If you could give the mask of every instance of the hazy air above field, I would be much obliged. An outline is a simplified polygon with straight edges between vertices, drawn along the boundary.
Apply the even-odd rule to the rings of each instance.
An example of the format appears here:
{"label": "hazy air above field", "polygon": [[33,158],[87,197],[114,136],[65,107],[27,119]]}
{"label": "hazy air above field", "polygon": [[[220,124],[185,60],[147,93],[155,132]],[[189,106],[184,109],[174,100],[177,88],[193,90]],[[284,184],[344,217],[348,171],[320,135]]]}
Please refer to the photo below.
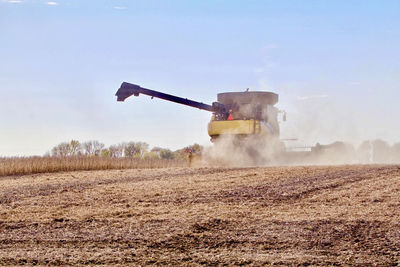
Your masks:
{"label": "hazy air above field", "polygon": [[71,1],[0,0],[0,123],[0,156],[25,155],[41,155],[60,142],[75,139],[83,141],[96,139],[108,145],[125,141],[145,141],[151,145],[176,149],[195,142],[208,146],[207,124],[211,113],[143,96],[128,99],[123,103],[117,103],[114,94],[123,81],[208,103],[216,100],[216,94],[225,91],[264,90],[274,91],[280,95],[278,107],[287,111],[289,121],[281,123],[281,138],[299,138],[299,144],[313,145],[317,142],[326,143],[338,140],[359,143],[364,140],[380,138],[390,142],[400,142],[399,106],[400,92],[400,1],[395,1],[167,1],[77,0]]}

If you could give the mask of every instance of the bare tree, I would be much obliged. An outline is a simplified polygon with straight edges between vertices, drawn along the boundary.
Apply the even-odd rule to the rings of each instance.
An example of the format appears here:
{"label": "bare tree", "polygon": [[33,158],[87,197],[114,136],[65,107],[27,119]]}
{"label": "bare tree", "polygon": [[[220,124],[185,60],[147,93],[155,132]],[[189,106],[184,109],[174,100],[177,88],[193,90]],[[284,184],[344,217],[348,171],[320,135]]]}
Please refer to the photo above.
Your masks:
{"label": "bare tree", "polygon": [[124,153],[125,157],[143,157],[144,153],[148,151],[148,149],[149,145],[147,143],[143,142],[130,142],[126,144],[124,148]]}
{"label": "bare tree", "polygon": [[136,143],[134,142],[130,142],[126,144],[124,148],[124,153],[125,157],[132,157],[137,154],[137,150]]}
{"label": "bare tree", "polygon": [[160,158],[165,159],[174,159],[175,157],[174,153],[169,149],[162,149],[160,152]]}
{"label": "bare tree", "polygon": [[91,156],[98,156],[100,155],[103,148],[104,148],[104,144],[99,142],[100,141],[94,140],[92,141],[88,141],[84,143],[83,142],[83,147],[86,155]]}
{"label": "bare tree", "polygon": [[102,157],[111,157],[111,153],[109,148],[104,148],[106,149],[102,149],[101,154]]}
{"label": "bare tree", "polygon": [[68,156],[69,148],[69,143],[63,142],[54,147],[53,148],[51,151],[51,155],[57,157],[64,157]]}
{"label": "bare tree", "polygon": [[159,152],[164,149],[160,147],[153,147],[150,151],[150,152],[154,152],[158,153]]}
{"label": "bare tree", "polygon": [[121,144],[113,145],[112,144],[109,148],[111,158],[112,157],[119,158],[123,156],[124,150],[124,145],[122,142]]}
{"label": "bare tree", "polygon": [[80,154],[81,152],[81,147],[82,149],[80,142],[76,140],[71,140],[70,145],[69,143],[70,152],[71,156],[76,156]]}
{"label": "bare tree", "polygon": [[148,152],[149,145],[145,142],[136,142],[137,152],[138,150],[138,155],[141,157],[143,157],[144,153]]}
{"label": "bare tree", "polygon": [[160,154],[163,149],[164,148],[158,147],[153,147],[150,151],[150,152],[155,153],[159,156],[160,156]]}
{"label": "bare tree", "polygon": [[64,157],[77,156],[80,154],[81,150],[81,146],[78,140],[70,140],[72,141],[68,143],[66,142],[61,143],[53,148],[51,151],[51,155],[53,156],[60,157]]}
{"label": "bare tree", "polygon": [[104,148],[104,144],[99,142],[100,141],[91,141],[93,142],[94,154],[94,155],[98,156],[100,155],[103,148]]}

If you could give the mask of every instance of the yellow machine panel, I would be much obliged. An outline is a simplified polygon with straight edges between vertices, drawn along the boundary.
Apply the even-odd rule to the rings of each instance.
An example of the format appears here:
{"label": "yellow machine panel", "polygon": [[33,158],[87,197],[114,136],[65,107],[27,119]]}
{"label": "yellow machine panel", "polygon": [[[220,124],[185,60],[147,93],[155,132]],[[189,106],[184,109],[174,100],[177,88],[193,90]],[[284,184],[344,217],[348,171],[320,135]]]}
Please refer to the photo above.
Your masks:
{"label": "yellow machine panel", "polygon": [[260,133],[260,122],[257,120],[250,119],[252,120],[229,120],[215,121],[211,121],[208,125],[208,134],[211,136],[216,136],[224,134],[228,134],[247,135],[256,134]]}

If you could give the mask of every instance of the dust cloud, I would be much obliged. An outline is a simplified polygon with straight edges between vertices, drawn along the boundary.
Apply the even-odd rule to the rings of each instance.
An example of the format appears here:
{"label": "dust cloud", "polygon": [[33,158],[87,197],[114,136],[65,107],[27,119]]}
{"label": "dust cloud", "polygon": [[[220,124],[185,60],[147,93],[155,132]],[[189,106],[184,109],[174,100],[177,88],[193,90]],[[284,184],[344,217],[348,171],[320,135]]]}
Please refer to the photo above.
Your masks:
{"label": "dust cloud", "polygon": [[210,166],[235,166],[240,167],[264,165],[266,163],[275,161],[275,156],[281,149],[277,140],[270,139],[268,143],[261,139],[256,137],[238,138],[231,135],[224,136],[219,136],[212,146],[204,149],[202,156],[202,164]]}
{"label": "dust cloud", "polygon": [[[280,131],[280,139],[274,139],[262,137],[258,139],[254,137],[239,140],[232,136],[220,136],[213,145],[204,149],[201,161],[203,165],[234,166],[241,167],[250,166],[309,165],[375,164],[400,164],[400,127],[395,117],[400,111],[400,107],[394,107],[384,101],[387,96],[379,96],[374,92],[363,92],[359,94],[326,94],[320,93],[303,96],[284,94],[281,98],[289,101],[277,103],[280,111],[284,110],[287,114],[287,122],[279,121],[279,125],[273,127]],[[241,112],[247,114],[244,105]],[[267,117],[275,117],[274,114]]]}
{"label": "dust cloud", "polygon": [[390,146],[387,142],[381,140],[365,141],[357,146],[352,144],[339,141],[326,145],[322,145],[318,143],[314,146],[307,149],[299,150],[288,148],[279,139],[274,140],[262,141],[254,137],[242,140],[238,140],[232,136],[226,136],[224,137],[219,137],[213,145],[204,149],[201,159],[196,165],[209,166],[251,167],[254,166],[274,166],[297,165],[336,165],[359,164],[396,164],[400,163],[400,142]]}

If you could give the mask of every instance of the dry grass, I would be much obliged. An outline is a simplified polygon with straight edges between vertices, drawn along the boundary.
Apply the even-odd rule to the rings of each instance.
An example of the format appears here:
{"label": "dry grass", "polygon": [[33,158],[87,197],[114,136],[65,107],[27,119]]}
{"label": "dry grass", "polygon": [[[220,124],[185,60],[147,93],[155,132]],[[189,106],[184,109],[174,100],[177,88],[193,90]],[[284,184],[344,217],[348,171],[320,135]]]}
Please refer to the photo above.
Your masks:
{"label": "dry grass", "polygon": [[141,168],[161,168],[170,167],[187,166],[187,161],[183,160],[174,160],[160,159],[156,158],[152,159],[124,158],[96,157],[66,157],[62,158],[56,157],[16,157],[12,158],[0,158],[0,176],[18,175],[66,171],[89,170],[127,169],[134,168],[132,169]]}
{"label": "dry grass", "polygon": [[222,265],[323,265],[394,266],[399,264],[400,254],[400,170],[398,166],[339,166],[335,167],[281,167],[259,168],[178,168],[69,172],[0,178],[0,265],[32,264],[75,265]]}

